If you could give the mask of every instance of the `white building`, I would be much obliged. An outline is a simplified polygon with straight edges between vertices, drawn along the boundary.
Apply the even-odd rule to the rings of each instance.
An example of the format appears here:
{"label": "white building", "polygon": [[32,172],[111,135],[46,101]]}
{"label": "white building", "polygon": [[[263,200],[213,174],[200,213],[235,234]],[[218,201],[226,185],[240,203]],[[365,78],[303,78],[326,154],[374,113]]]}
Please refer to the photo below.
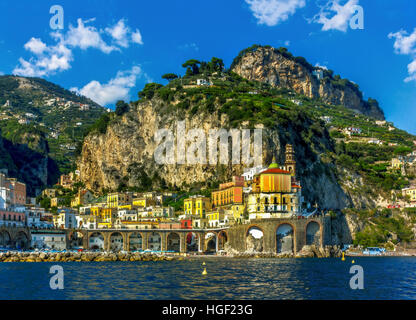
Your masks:
{"label": "white building", "polygon": [[208,80],[204,79],[197,79],[197,85],[200,86],[211,86],[212,84],[213,83]]}
{"label": "white building", "polygon": [[255,175],[260,173],[268,169],[266,168],[268,167],[257,166],[255,167],[249,168],[244,170],[244,173],[241,175],[243,176],[245,181],[249,181],[253,180],[253,179]]}
{"label": "white building", "polygon": [[77,225],[76,217],[75,212],[69,209],[62,209],[61,211],[60,209],[58,216],[54,216],[54,224],[56,228],[60,228],[69,229],[75,228]]}
{"label": "white building", "polygon": [[321,69],[317,69],[313,71],[312,74],[319,80],[323,79],[324,75],[323,70]]}
{"label": "white building", "polygon": [[66,233],[62,231],[52,230],[32,230],[31,233],[32,240],[31,241],[31,247],[41,249],[49,249],[62,250],[66,249]]}

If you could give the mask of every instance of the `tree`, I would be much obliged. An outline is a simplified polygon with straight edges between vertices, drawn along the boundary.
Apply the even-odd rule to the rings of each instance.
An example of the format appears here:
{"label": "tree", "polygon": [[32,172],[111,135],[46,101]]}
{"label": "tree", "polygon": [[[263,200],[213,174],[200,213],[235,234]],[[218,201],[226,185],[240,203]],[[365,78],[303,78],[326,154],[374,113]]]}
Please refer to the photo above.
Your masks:
{"label": "tree", "polygon": [[125,102],[122,100],[118,100],[116,104],[116,109],[115,111],[116,115],[120,116],[127,112],[129,109],[129,105]]}
{"label": "tree", "polygon": [[211,68],[211,72],[222,72],[224,68],[224,64],[223,60],[219,58],[214,57],[210,60],[212,61],[209,63]]}
{"label": "tree", "polygon": [[197,60],[193,59],[191,59],[187,61],[182,65],[182,67],[187,68],[186,74],[189,75],[195,75],[199,73],[199,65],[201,65],[201,62]]}
{"label": "tree", "polygon": [[167,74],[162,75],[162,79],[165,79],[169,81],[170,83],[170,81],[178,78],[179,77],[175,74],[171,73],[167,73]]}
{"label": "tree", "polygon": [[40,200],[40,206],[45,209],[49,209],[51,204],[51,199],[49,198],[44,198]]}
{"label": "tree", "polygon": [[138,93],[139,98],[148,99],[152,99],[156,91],[157,90],[164,86],[158,83],[147,83],[141,92]]}

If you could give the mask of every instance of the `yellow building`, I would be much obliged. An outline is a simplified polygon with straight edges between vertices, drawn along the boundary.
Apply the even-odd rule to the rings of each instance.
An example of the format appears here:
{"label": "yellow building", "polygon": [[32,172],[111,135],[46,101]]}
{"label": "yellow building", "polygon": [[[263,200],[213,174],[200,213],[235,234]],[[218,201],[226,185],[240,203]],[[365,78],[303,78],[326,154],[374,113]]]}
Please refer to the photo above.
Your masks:
{"label": "yellow building", "polygon": [[252,191],[247,198],[247,209],[250,220],[255,219],[260,219],[276,217],[288,217],[301,212],[301,186],[295,181],[296,169],[296,164],[294,160],[293,149],[290,145],[286,149],[286,160],[285,165],[282,170],[274,160],[267,170],[262,172],[254,177],[252,185]]}
{"label": "yellow building", "polygon": [[156,201],[152,198],[148,197],[142,197],[140,198],[134,198],[132,202],[134,206],[138,207],[142,207],[143,208],[156,205]]}
{"label": "yellow building", "polygon": [[128,192],[125,193],[111,193],[107,195],[107,206],[111,208],[116,208],[122,205],[132,204],[132,193]]}
{"label": "yellow building", "polygon": [[203,218],[205,218],[207,213],[212,210],[211,209],[212,207],[210,198],[202,196],[193,196],[184,200],[184,214],[187,215]]}
{"label": "yellow building", "polygon": [[92,201],[94,197],[92,193],[90,191],[86,190],[79,190],[78,193],[72,201],[71,199],[71,207],[75,207],[86,204]]}
{"label": "yellow building", "polygon": [[57,190],[52,188],[49,188],[42,191],[42,196],[50,198],[52,198],[56,197]]}
{"label": "yellow building", "polygon": [[403,196],[408,197],[410,202],[416,202],[416,186],[412,186],[412,187],[402,189],[402,192]]}
{"label": "yellow building", "polygon": [[65,199],[63,199],[65,198],[55,197],[51,199],[51,207],[60,207],[63,203]]}
{"label": "yellow building", "polygon": [[403,164],[401,159],[397,158],[393,158],[391,162],[391,167],[394,169],[400,169],[402,165]]}
{"label": "yellow building", "polygon": [[90,210],[91,215],[98,216],[96,217],[101,217],[101,212],[103,208],[102,206],[92,206],[90,209]]}

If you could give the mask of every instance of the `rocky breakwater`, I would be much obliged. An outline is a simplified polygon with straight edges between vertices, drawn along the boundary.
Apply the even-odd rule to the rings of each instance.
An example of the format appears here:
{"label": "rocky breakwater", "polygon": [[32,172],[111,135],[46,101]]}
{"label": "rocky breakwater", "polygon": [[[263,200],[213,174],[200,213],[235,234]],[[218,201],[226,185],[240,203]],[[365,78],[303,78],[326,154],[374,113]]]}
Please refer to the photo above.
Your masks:
{"label": "rocky breakwater", "polygon": [[0,262],[92,262],[115,261],[167,261],[184,259],[181,257],[169,256],[153,254],[149,253],[127,252],[114,253],[108,252],[70,252],[58,253],[36,252],[8,252],[0,254]]}
{"label": "rocky breakwater", "polygon": [[342,256],[342,252],[340,246],[334,245],[330,245],[323,247],[318,247],[314,245],[305,245],[302,250],[296,253],[290,252],[275,253],[271,252],[258,252],[250,250],[243,252],[239,252],[232,249],[233,248],[226,247],[227,256],[235,258],[337,258]]}

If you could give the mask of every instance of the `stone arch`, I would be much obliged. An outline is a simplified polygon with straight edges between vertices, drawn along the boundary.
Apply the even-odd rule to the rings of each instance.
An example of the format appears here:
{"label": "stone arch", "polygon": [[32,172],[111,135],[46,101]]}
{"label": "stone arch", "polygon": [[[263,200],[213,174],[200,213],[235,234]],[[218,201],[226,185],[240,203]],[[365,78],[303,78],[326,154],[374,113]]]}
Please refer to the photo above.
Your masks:
{"label": "stone arch", "polygon": [[16,249],[27,249],[30,245],[29,237],[27,235],[24,231],[19,231],[16,235],[13,241]]}
{"label": "stone arch", "polygon": [[317,222],[316,221],[312,221],[308,223],[307,224],[305,228],[305,237],[306,237],[305,241],[306,245],[314,245],[318,247],[320,247],[322,243],[321,239],[322,235],[321,225]]}
{"label": "stone arch", "polygon": [[152,251],[161,251],[162,247],[162,236],[160,233],[156,232],[152,232],[148,234],[148,249]]}
{"label": "stone arch", "polygon": [[226,231],[224,230],[223,230],[218,233],[218,250],[224,250],[225,248],[225,246],[228,241],[228,235]]}
{"label": "stone arch", "polygon": [[217,241],[217,237],[216,233],[212,232],[208,232],[205,236],[206,247],[206,251],[209,252],[215,252],[216,250]]}
{"label": "stone arch", "polygon": [[295,249],[295,229],[293,225],[289,223],[285,222],[281,224],[276,228],[276,252],[278,253],[289,252],[294,253]]}
{"label": "stone arch", "polygon": [[69,242],[69,247],[72,248],[80,248],[83,244],[83,240],[84,234],[81,232],[75,231],[71,231],[68,236]]}
{"label": "stone arch", "polygon": [[193,232],[190,232],[185,235],[185,238],[186,252],[198,252],[199,242],[199,236],[198,234]]}
{"label": "stone arch", "polygon": [[143,249],[143,237],[141,233],[139,232],[136,232],[129,234],[128,238],[129,248],[130,251],[142,251]]}
{"label": "stone arch", "polygon": [[172,232],[167,235],[167,251],[181,252],[180,251],[180,236],[179,234],[175,232]]}
{"label": "stone arch", "polygon": [[90,234],[88,238],[88,247],[89,249],[98,250],[104,250],[105,246],[104,235],[100,232],[94,232]]}
{"label": "stone arch", "polygon": [[245,241],[246,247],[246,251],[251,252],[263,252],[264,248],[264,232],[262,228],[257,225],[251,225],[247,227]]}
{"label": "stone arch", "polygon": [[123,235],[119,232],[114,232],[110,234],[109,241],[109,247],[110,251],[115,251],[115,252],[124,250],[123,249],[124,238]]}
{"label": "stone arch", "polygon": [[0,233],[0,247],[6,248],[11,246],[11,238],[10,233],[6,230],[1,230]]}

